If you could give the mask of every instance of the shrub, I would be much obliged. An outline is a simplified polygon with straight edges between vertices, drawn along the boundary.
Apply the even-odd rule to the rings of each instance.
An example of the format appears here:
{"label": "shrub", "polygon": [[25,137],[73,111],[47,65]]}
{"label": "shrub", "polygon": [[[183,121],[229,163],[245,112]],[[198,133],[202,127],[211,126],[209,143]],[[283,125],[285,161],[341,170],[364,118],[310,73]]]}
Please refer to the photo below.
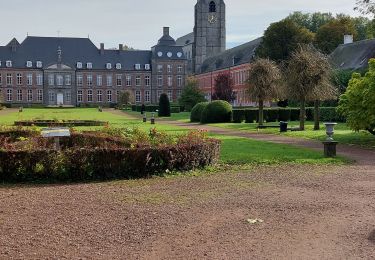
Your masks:
{"label": "shrub", "polygon": [[291,110],[287,108],[279,108],[279,120],[282,121],[290,121],[291,117]]}
{"label": "shrub", "polygon": [[170,117],[171,115],[171,111],[169,98],[168,98],[167,94],[163,93],[164,94],[161,94],[159,101],[159,109],[158,113],[159,117]]}
{"label": "shrub", "polygon": [[300,113],[300,109],[296,108],[292,108],[291,111],[291,121],[299,121]]}
{"label": "shrub", "polygon": [[246,109],[245,112],[245,122],[248,123],[254,123],[254,121],[258,122],[259,113],[257,109]]}
{"label": "shrub", "polygon": [[241,109],[234,109],[233,112],[233,122],[236,123],[242,123],[245,119],[245,110]]}
{"label": "shrub", "polygon": [[221,100],[217,100],[210,103],[206,106],[202,113],[201,119],[201,123],[205,124],[208,123],[220,123],[231,122],[232,114],[232,106],[226,101]]}
{"label": "shrub", "polygon": [[[185,171],[211,164],[218,160],[220,152],[220,141],[206,138],[204,133],[198,131],[190,132],[182,136],[176,137],[172,144],[162,145],[158,141],[152,146],[148,145],[130,146],[127,140],[116,136],[122,131],[114,130],[114,137],[107,133],[73,133],[71,138],[65,138],[62,142],[61,151],[51,149],[54,140],[40,137],[33,137],[14,140],[9,139],[9,133],[0,135],[0,144],[2,148],[0,152],[0,182],[50,181],[70,181],[103,180],[118,178],[136,178],[145,177],[171,170]],[[153,138],[159,138],[165,135],[154,130],[148,136],[150,143]]]}
{"label": "shrub", "polygon": [[266,109],[264,110],[265,114],[265,118],[266,122],[277,122],[279,119],[279,110],[277,109]]}
{"label": "shrub", "polygon": [[203,111],[209,103],[210,102],[203,102],[196,104],[193,108],[191,112],[190,119],[191,122],[200,122],[201,120],[202,113]]}
{"label": "shrub", "polygon": [[180,113],[181,112],[180,107],[171,107],[171,113]]}
{"label": "shrub", "polygon": [[326,122],[346,122],[346,121],[345,117],[339,114],[336,108],[332,107],[321,107],[320,110],[320,120]]}

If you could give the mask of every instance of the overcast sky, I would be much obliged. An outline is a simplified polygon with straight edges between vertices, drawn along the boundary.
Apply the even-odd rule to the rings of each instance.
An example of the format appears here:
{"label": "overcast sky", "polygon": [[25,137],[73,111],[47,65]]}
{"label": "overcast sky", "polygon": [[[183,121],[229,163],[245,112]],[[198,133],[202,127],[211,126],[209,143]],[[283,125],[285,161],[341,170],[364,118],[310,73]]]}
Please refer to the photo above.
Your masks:
{"label": "overcast sky", "polygon": [[[107,47],[117,47],[120,42],[138,49],[148,49],[155,44],[162,34],[162,26],[171,26],[171,35],[176,38],[192,31],[194,22],[194,6],[197,0],[0,0],[1,5],[1,16],[0,45],[5,45],[15,36],[21,43],[28,34],[34,36],[57,36],[60,30],[60,36],[73,37],[89,37],[97,46],[103,41]],[[226,0],[227,14],[227,36],[228,48],[261,36],[270,23],[280,20],[294,11],[312,12],[316,11],[359,15],[353,11],[355,0]]]}

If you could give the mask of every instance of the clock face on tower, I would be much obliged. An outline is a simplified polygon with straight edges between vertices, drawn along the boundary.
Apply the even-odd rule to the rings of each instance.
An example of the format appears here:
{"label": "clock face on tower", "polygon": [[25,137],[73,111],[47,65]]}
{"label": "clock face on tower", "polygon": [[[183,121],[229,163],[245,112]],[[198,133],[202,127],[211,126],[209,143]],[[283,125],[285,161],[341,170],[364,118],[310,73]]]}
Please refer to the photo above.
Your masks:
{"label": "clock face on tower", "polygon": [[217,20],[217,16],[214,14],[209,14],[208,17],[208,21],[210,24],[214,24]]}

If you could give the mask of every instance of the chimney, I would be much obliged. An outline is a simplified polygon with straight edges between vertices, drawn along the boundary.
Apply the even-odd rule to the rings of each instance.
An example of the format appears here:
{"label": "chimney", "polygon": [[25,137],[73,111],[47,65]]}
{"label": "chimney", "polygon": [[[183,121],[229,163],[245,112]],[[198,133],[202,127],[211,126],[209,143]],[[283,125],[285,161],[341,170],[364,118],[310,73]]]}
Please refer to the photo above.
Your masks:
{"label": "chimney", "polygon": [[104,43],[101,43],[100,46],[100,54],[103,55],[104,53]]}
{"label": "chimney", "polygon": [[119,51],[122,51],[123,49],[123,44],[119,44]]}
{"label": "chimney", "polygon": [[354,39],[353,41],[353,35],[344,35],[344,44],[348,44],[353,43]]}
{"label": "chimney", "polygon": [[163,27],[163,35],[165,36],[169,36],[169,29],[171,28],[167,27]]}

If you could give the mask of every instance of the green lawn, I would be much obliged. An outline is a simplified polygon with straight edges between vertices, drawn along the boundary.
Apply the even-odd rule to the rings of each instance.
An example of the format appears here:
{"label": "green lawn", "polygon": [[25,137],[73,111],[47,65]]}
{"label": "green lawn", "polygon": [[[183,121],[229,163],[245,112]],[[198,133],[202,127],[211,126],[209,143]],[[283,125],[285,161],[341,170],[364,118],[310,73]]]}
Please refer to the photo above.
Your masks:
{"label": "green lawn", "polygon": [[[246,139],[246,138],[210,135],[221,140],[222,140],[222,148],[221,159],[223,163],[236,165],[241,164],[265,164],[294,163],[312,163],[316,164],[337,163],[341,163],[345,161],[341,158],[335,159],[325,159],[321,152],[314,151],[285,145]],[[30,109],[26,108],[22,113],[16,112],[0,116],[0,125],[12,126],[15,120],[46,119],[56,119],[63,120],[72,119],[99,120],[108,121],[110,126],[118,128],[125,127],[136,127],[148,131],[154,127],[161,131],[167,131],[174,134],[186,132],[187,130],[177,126],[164,125],[160,120],[155,126],[148,123],[143,123],[140,117],[136,119],[132,118],[124,112],[118,111],[114,114],[106,111],[100,112],[94,108],[55,109]],[[173,120],[186,120],[188,113],[174,114]],[[77,127],[76,130],[98,130],[103,127]]]}
{"label": "green lawn", "polygon": [[[190,112],[182,112],[180,113],[173,113],[172,112],[171,117],[160,117],[160,118],[165,119],[184,122],[189,122],[190,120]],[[139,117],[142,115],[140,114],[142,113],[138,112],[127,110],[126,113],[133,116]],[[151,112],[146,112],[147,117],[151,117]],[[155,114],[156,118],[159,118],[157,114],[156,112]]]}

